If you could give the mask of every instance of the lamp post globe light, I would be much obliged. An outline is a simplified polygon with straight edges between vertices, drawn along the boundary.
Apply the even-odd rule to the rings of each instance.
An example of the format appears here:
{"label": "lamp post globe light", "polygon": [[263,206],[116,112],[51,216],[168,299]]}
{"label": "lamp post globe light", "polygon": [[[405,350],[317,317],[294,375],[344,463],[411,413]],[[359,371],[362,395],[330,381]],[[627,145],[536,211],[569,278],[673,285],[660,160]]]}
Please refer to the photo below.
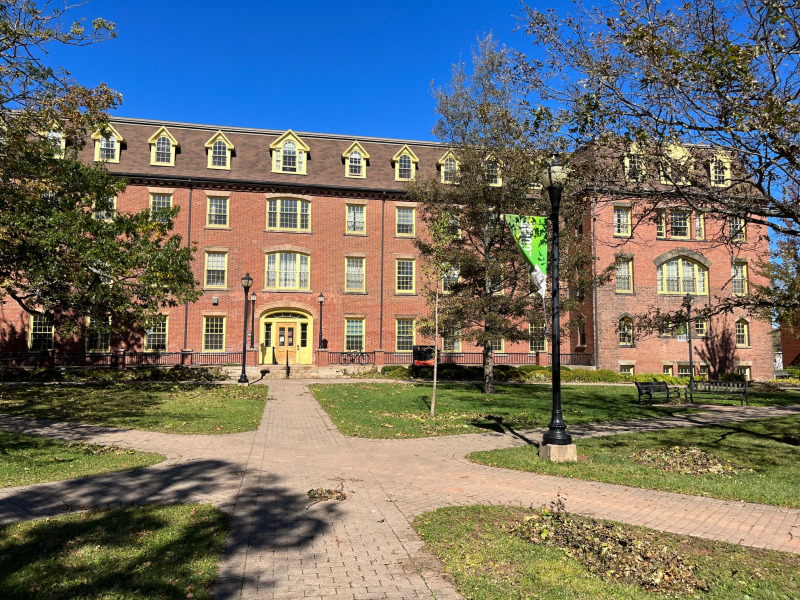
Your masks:
{"label": "lamp post globe light", "polygon": [[318,349],[322,349],[323,334],[322,330],[323,310],[323,304],[325,300],[324,293],[319,293],[318,300],[320,308],[320,320],[319,324],[318,345]]}
{"label": "lamp post globe light", "polygon": [[255,304],[257,300],[257,295],[254,291],[250,296],[251,308],[251,320],[250,343],[250,348],[254,350],[254,322],[255,308]]}
{"label": "lamp post globe light", "polygon": [[557,155],[553,155],[547,167],[540,172],[540,181],[547,190],[551,205],[551,213],[550,217],[552,233],[551,268],[552,318],[551,336],[552,370],[552,403],[551,418],[548,428],[543,437],[542,445],[566,446],[572,444],[572,438],[567,432],[562,416],[561,396],[560,323],[559,288],[559,225],[560,205],[563,188],[567,180],[567,172]]}
{"label": "lamp post globe light", "polygon": [[242,370],[237,383],[248,383],[248,378],[246,374],[246,355],[247,345],[248,305],[249,301],[248,294],[253,282],[252,278],[248,272],[241,280],[244,291],[244,317],[243,340],[242,363]]}

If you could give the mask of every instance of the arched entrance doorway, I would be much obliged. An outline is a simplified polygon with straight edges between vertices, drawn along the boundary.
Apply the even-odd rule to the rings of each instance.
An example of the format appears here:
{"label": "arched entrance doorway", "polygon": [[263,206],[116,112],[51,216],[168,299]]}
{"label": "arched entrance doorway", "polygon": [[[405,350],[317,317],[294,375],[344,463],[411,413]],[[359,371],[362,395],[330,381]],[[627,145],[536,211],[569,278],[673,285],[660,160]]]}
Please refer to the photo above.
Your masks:
{"label": "arched entrance doorway", "polygon": [[280,365],[289,364],[311,364],[313,359],[312,338],[312,318],[307,312],[297,309],[284,309],[271,310],[262,314],[260,318],[260,364],[276,364]]}

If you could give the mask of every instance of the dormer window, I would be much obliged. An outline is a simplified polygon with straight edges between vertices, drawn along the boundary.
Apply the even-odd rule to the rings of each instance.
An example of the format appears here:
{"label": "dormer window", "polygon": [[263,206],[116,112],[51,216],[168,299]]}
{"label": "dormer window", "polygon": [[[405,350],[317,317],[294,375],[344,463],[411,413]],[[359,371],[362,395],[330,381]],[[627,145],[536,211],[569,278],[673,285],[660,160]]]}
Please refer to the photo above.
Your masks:
{"label": "dormer window", "polygon": [[151,149],[151,165],[156,166],[174,166],[175,160],[176,149],[179,145],[176,139],[170,133],[166,127],[161,127],[155,134],[148,139]]}
{"label": "dormer window", "polygon": [[634,144],[625,155],[624,159],[625,175],[626,180],[630,182],[640,182],[644,178],[645,170],[644,157]]}
{"label": "dormer window", "polygon": [[44,134],[45,139],[53,146],[53,156],[57,158],[64,158],[66,142],[62,134],[57,131],[49,131]]}
{"label": "dormer window", "polygon": [[107,124],[103,131],[97,131],[91,136],[95,143],[94,162],[119,163],[121,146],[125,142],[122,137],[111,125]]}
{"label": "dormer window", "polygon": [[415,179],[416,165],[419,161],[417,157],[409,147],[408,145],[404,145],[391,159],[395,167],[395,181],[409,181]]}
{"label": "dormer window", "polygon": [[306,174],[306,166],[307,158],[310,148],[297,136],[290,129],[269,146],[272,153],[272,172],[285,173]]}
{"label": "dormer window", "polygon": [[231,158],[234,146],[221,130],[219,131],[209,139],[204,145],[207,150],[208,158],[207,168],[214,169],[230,170]]}
{"label": "dormer window", "polygon": [[719,152],[713,159],[710,164],[710,175],[711,185],[715,187],[726,187],[730,185],[731,172],[730,161],[727,156]]}
{"label": "dormer window", "polygon": [[685,186],[690,185],[691,159],[690,155],[686,149],[678,145],[673,144],[667,148],[661,170],[661,183],[665,185]]}
{"label": "dormer window", "polygon": [[486,172],[485,174],[487,183],[491,186],[498,187],[502,185],[502,181],[499,170],[497,162],[491,159],[486,163]]}
{"label": "dormer window", "polygon": [[459,164],[452,150],[449,150],[438,162],[441,172],[441,182],[447,184],[455,183],[457,174],[458,172]]}
{"label": "dormer window", "polygon": [[366,178],[366,171],[367,163],[369,159],[369,155],[359,142],[354,142],[345,151],[342,156],[345,163],[345,177],[352,178]]}

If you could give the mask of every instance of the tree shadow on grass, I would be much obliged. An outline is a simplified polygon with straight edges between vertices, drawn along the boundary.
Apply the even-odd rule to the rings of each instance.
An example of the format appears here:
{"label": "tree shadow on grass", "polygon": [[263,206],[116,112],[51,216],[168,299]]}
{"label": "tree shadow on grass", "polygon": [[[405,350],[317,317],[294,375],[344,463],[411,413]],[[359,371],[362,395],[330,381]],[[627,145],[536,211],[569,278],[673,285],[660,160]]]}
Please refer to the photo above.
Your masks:
{"label": "tree shadow on grass", "polygon": [[[134,519],[124,511],[92,510],[141,505],[221,501],[233,515],[225,547],[226,560],[215,584],[215,595],[217,599],[238,597],[243,585],[269,589],[279,582],[270,578],[271,571],[242,573],[243,555],[266,557],[272,553],[306,547],[327,531],[340,510],[337,502],[322,502],[307,510],[310,501],[307,495],[290,490],[274,475],[247,473],[242,481],[241,465],[217,460],[202,460],[187,463],[8,490],[4,495],[0,489],[0,523],[11,524],[0,530],[0,548],[6,544],[5,552],[0,552],[0,588],[5,598],[52,598],[99,597],[186,598],[187,589],[177,589],[172,572],[191,570],[194,553],[185,550],[208,543],[209,525],[202,522],[189,524],[176,539],[157,542],[157,550],[142,557],[123,561],[105,560],[106,555],[139,543],[135,532],[158,531],[166,527],[153,507],[141,507],[134,521],[124,527],[116,522]],[[88,569],[74,565],[53,566],[50,561],[59,560],[77,540],[92,537],[103,559],[97,567]],[[59,585],[43,595],[43,589],[20,588],[10,595],[8,584],[16,573],[25,568],[42,569],[42,580],[53,568],[62,570]],[[60,516],[79,510],[90,510],[70,524],[53,519],[41,522],[30,538],[13,539],[14,522]],[[174,564],[162,574],[155,565],[168,556]]]}

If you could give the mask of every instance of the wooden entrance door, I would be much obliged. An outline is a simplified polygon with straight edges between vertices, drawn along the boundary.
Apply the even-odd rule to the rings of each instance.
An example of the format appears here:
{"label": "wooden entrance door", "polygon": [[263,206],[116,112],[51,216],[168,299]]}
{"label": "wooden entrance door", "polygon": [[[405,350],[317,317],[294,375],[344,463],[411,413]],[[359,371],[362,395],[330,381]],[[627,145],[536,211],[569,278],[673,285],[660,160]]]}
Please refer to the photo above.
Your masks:
{"label": "wooden entrance door", "polygon": [[296,346],[297,342],[296,335],[296,323],[279,321],[275,325],[276,338],[275,343],[276,360],[279,365],[286,365],[288,357],[288,364],[296,364]]}

